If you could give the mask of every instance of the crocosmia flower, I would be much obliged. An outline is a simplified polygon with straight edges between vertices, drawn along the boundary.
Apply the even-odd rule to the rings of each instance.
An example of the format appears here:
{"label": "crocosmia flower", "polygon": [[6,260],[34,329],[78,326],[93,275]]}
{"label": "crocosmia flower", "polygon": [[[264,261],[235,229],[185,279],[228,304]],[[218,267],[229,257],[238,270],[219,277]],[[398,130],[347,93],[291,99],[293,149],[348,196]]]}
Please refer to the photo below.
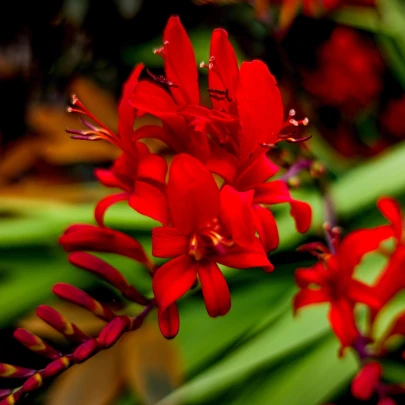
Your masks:
{"label": "crocosmia flower", "polygon": [[379,308],[380,300],[371,287],[358,280],[354,276],[355,268],[366,253],[376,250],[382,241],[393,235],[390,226],[382,226],[372,229],[365,229],[352,232],[340,243],[335,245],[336,253],[331,253],[325,246],[316,245],[317,255],[322,259],[312,267],[298,269],[295,274],[297,284],[300,289],[294,300],[294,309],[297,310],[308,305],[322,303],[330,304],[329,321],[333,331],[340,341],[342,350],[347,347],[352,346],[360,336],[353,313],[356,303],[362,303],[372,308]]}
{"label": "crocosmia flower", "polygon": [[210,172],[196,159],[184,154],[175,157],[171,165],[167,187],[167,194],[170,226],[152,229],[152,250],[154,257],[173,258],[158,269],[153,279],[153,288],[159,311],[159,321],[162,332],[166,337],[174,337],[177,333],[179,324],[176,301],[195,285],[197,278],[201,284],[203,296],[208,313],[213,317],[224,315],[229,311],[231,304],[230,295],[226,281],[217,263],[237,268],[262,267],[271,266],[262,245],[255,235],[253,217],[250,209],[253,193],[237,193],[231,186],[225,186],[220,190]]}

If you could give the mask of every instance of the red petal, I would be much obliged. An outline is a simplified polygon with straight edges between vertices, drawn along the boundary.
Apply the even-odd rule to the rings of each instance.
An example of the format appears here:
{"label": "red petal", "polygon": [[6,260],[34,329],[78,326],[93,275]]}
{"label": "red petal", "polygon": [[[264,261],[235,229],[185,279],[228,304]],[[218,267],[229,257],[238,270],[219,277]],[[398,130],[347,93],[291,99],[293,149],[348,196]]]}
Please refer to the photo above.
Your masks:
{"label": "red petal", "polygon": [[178,309],[176,303],[171,304],[166,310],[162,311],[158,309],[158,320],[160,329],[162,333],[165,338],[170,339],[174,338],[177,334],[179,330],[179,322],[180,324]]}
{"label": "red petal", "polygon": [[140,180],[153,180],[160,183],[165,183],[165,181],[167,170],[167,164],[164,158],[158,155],[154,154],[149,154],[149,155],[140,160],[138,167],[137,178]]}
{"label": "red petal", "polygon": [[201,264],[198,269],[198,274],[202,289],[204,300],[208,314],[212,317],[223,316],[231,309],[231,298],[226,280],[216,263],[210,261]]}
{"label": "red petal", "polygon": [[189,244],[189,238],[179,233],[176,228],[162,227],[152,229],[152,253],[154,257],[168,258],[175,257],[181,255],[186,254]]}
{"label": "red petal", "polygon": [[255,226],[260,238],[261,243],[262,243],[264,248],[267,253],[277,248],[279,241],[279,236],[277,226],[275,219],[273,215],[269,210],[262,207],[258,205],[254,205],[254,216]]}
{"label": "red petal", "polygon": [[189,38],[180,21],[179,17],[173,15],[169,20],[165,29],[163,37],[164,42],[165,64],[165,68],[166,78],[178,87],[170,87],[170,90],[178,105],[191,104],[199,104],[199,93],[197,65],[192,45]]}
{"label": "red petal", "polygon": [[94,172],[95,176],[100,183],[106,187],[112,187],[123,188],[121,183],[119,179],[115,176],[112,170],[106,169],[96,169]]}
{"label": "red petal", "polygon": [[357,374],[354,378],[351,385],[351,391],[354,397],[361,400],[366,400],[370,399],[374,392],[375,392],[383,372],[383,368],[378,362],[372,361],[363,366],[363,367]]}
{"label": "red petal", "polygon": [[157,117],[162,118],[168,115],[175,115],[178,108],[169,93],[168,93],[161,87],[156,84],[142,79],[135,88],[130,100],[130,104],[138,110],[154,115]]}
{"label": "red petal", "polygon": [[355,341],[359,336],[359,332],[356,325],[352,306],[348,302],[343,300],[339,300],[332,303],[331,308],[329,314],[329,320],[332,327],[333,331],[340,341],[342,347],[340,353],[341,355],[344,348],[348,347],[353,345]]}
{"label": "red petal", "polygon": [[220,193],[221,205],[221,218],[223,222],[232,236],[232,239],[238,244],[244,245],[252,243],[255,237],[255,231],[252,208],[253,190],[246,192],[238,192],[232,187],[226,184],[222,189]]}
{"label": "red petal", "polygon": [[242,191],[250,190],[256,186],[261,184],[277,173],[280,168],[275,164],[264,154],[262,154],[255,160],[250,164],[247,167],[242,173],[238,175],[235,184],[235,188]]}
{"label": "red petal", "polygon": [[303,233],[307,232],[311,224],[312,218],[312,210],[310,205],[304,202],[299,201],[295,200],[291,200],[290,204],[291,208],[290,212],[295,221],[296,227],[299,233]]}
{"label": "red petal", "polygon": [[403,226],[401,213],[401,209],[397,201],[391,198],[380,198],[377,203],[377,207],[381,212],[388,220],[391,223],[395,233],[395,237],[400,241],[402,234],[403,230]]}
{"label": "red petal", "polygon": [[398,293],[401,289],[405,288],[405,279],[404,275],[405,265],[405,247],[400,245],[392,255],[387,265],[379,277],[373,288],[375,294],[381,301],[381,306],[382,306]]}
{"label": "red petal", "polygon": [[310,226],[312,218],[312,210],[309,204],[292,199],[286,183],[281,180],[274,181],[261,184],[255,187],[254,202],[264,204],[275,204],[287,202],[291,205],[290,215],[294,218],[297,230],[302,233],[306,232]]}
{"label": "red petal", "polygon": [[300,288],[308,288],[311,284],[315,284],[319,286],[324,286],[325,280],[327,273],[323,262],[319,261],[313,266],[309,268],[300,268],[295,271],[295,280],[297,284]]}
{"label": "red petal", "polygon": [[182,234],[189,234],[196,230],[206,226],[208,223],[218,216],[220,207],[219,195],[219,191],[215,181],[211,173],[197,160],[189,155],[182,154],[176,156],[173,160],[170,170],[167,192],[168,202],[173,222]]}
{"label": "red petal", "polygon": [[357,302],[362,303],[374,309],[378,309],[383,304],[381,299],[371,287],[357,280],[352,279],[347,289],[347,295],[353,302]]}
{"label": "red petal", "polygon": [[[227,32],[223,29],[215,29],[212,34],[210,48],[210,56],[215,59],[212,60],[213,68],[209,70],[208,77],[208,84],[211,89],[227,90],[229,99],[234,102],[236,99],[236,90],[239,74],[238,62],[233,47],[229,41]],[[219,110],[229,110],[229,101],[225,99],[223,100],[218,100],[212,98],[213,107]]]}
{"label": "red petal", "polygon": [[94,213],[96,222],[101,226],[103,227],[104,225],[104,218],[105,214],[108,209],[109,208],[116,203],[127,200],[129,196],[128,193],[118,193],[120,194],[116,194],[109,196],[105,197],[104,199],[100,200],[96,206]]}
{"label": "red petal", "polygon": [[294,298],[294,304],[293,302],[294,312],[295,312],[299,309],[305,306],[316,304],[329,302],[330,298],[326,291],[327,290],[322,289],[316,290],[307,289],[303,289],[296,294]]}
{"label": "red petal", "polygon": [[277,136],[283,124],[283,108],[281,96],[274,77],[272,76],[267,67],[263,62],[256,60],[255,61],[242,63],[240,70],[240,78],[236,96],[238,105],[238,111],[240,119],[241,130],[239,142],[240,152],[240,158],[242,161],[248,158],[252,152],[260,148],[259,143],[273,143],[277,140]]}
{"label": "red petal", "polygon": [[388,226],[382,226],[370,229],[362,229],[352,232],[342,240],[337,250],[337,255],[339,262],[340,271],[350,274],[353,272],[354,267],[358,265],[365,254],[374,250],[376,250],[383,240],[385,240],[392,236],[392,228]]}
{"label": "red petal", "polygon": [[235,245],[227,249],[225,253],[221,255],[213,256],[212,260],[229,267],[236,268],[249,268],[256,267],[273,268],[272,264],[270,263],[261,243],[256,237],[254,241],[251,245],[242,247],[243,246]]}
{"label": "red petal", "polygon": [[155,273],[152,284],[155,297],[160,311],[164,311],[172,304],[189,291],[189,290],[193,285],[197,277],[197,267],[194,262],[191,261],[187,254],[171,260],[160,267]]}
{"label": "red petal", "polygon": [[208,161],[205,163],[205,167],[210,171],[217,174],[225,180],[228,184],[233,184],[235,177],[236,173],[236,169],[238,164],[236,157],[215,144],[211,144],[211,154]]}
{"label": "red petal", "polygon": [[166,196],[159,187],[150,184],[143,181],[136,181],[135,184],[134,190],[129,199],[129,205],[135,210],[143,215],[145,215],[165,225],[167,222],[168,215],[167,208]]}
{"label": "red petal", "polygon": [[287,202],[291,201],[290,193],[287,186],[285,182],[281,180],[277,180],[265,183],[255,186],[254,202],[262,204],[275,204]]}
{"label": "red petal", "polygon": [[138,82],[139,77],[144,67],[143,64],[138,64],[133,70],[130,76],[124,85],[123,90],[122,96],[120,101],[118,110],[119,112],[118,133],[121,138],[125,138],[129,140],[133,134],[133,124],[135,119],[136,111],[133,106],[130,105],[129,100]]}

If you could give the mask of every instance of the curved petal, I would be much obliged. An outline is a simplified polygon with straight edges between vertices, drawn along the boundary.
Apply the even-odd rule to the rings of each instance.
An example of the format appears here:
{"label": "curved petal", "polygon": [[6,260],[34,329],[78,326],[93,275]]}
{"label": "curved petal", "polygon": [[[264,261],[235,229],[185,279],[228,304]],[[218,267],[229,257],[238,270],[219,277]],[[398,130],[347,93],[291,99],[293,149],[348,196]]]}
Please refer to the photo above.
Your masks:
{"label": "curved petal", "polygon": [[201,284],[205,305],[209,316],[214,317],[225,315],[231,308],[231,299],[230,294],[226,280],[224,276],[215,262],[208,261],[200,264],[198,268],[198,276]]}
{"label": "curved petal", "polygon": [[256,186],[262,184],[267,180],[275,175],[278,171],[279,167],[275,164],[264,154],[262,154],[250,164],[247,167],[243,172],[238,175],[235,184],[235,188],[242,191],[250,190]]}
{"label": "curved petal", "polygon": [[113,205],[119,202],[124,201],[128,199],[129,195],[128,193],[118,193],[120,194],[116,194],[108,196],[104,198],[98,202],[95,208],[94,214],[96,222],[102,227],[104,227],[104,217],[107,210]]}
{"label": "curved petal", "polygon": [[159,183],[165,183],[165,181],[167,170],[167,163],[163,157],[155,154],[150,154],[139,161],[138,167],[137,178],[140,180],[153,180]]}
{"label": "curved petal", "polygon": [[211,221],[218,216],[220,208],[219,191],[213,176],[199,161],[188,155],[182,154],[176,156],[173,160],[170,170],[167,191],[168,202],[171,216],[174,224],[182,234],[189,234],[198,229],[204,227]]}
{"label": "curved petal", "polygon": [[236,96],[241,129],[239,141],[240,153],[240,160],[245,160],[258,148],[260,143],[274,143],[277,139],[278,134],[282,127],[284,114],[281,96],[275,80],[264,63],[258,60],[250,62],[245,62],[241,64],[239,83]]}
{"label": "curved petal", "polygon": [[330,298],[325,289],[321,289],[317,290],[307,289],[303,289],[295,295],[293,304],[294,312],[295,313],[301,308],[310,305],[329,302]]}
{"label": "curved petal", "polygon": [[212,103],[215,109],[229,111],[229,103],[236,101],[236,88],[238,83],[239,71],[237,58],[233,47],[229,41],[227,32],[223,29],[215,29],[212,34],[210,46],[210,62],[213,65],[208,74],[208,84],[210,89],[214,89],[223,90],[228,92],[228,101],[226,98],[219,100],[212,98]]}
{"label": "curved petal", "polygon": [[381,301],[381,307],[397,294],[400,290],[405,288],[405,246],[400,246],[392,255],[388,263],[380,275],[373,288],[375,294]]}
{"label": "curved petal", "polygon": [[222,148],[221,148],[214,143],[211,146],[211,154],[208,160],[205,164],[205,167],[210,171],[217,174],[225,180],[228,184],[233,184],[235,177],[236,173],[236,169],[238,164],[236,157]]}
{"label": "curved petal", "polygon": [[275,219],[273,215],[269,210],[258,205],[254,205],[253,208],[255,227],[257,231],[266,253],[276,249],[279,243],[279,237],[277,225]]}
{"label": "curved petal", "polygon": [[371,287],[357,280],[352,279],[348,287],[346,293],[352,302],[361,303],[366,305],[375,310],[379,308],[384,304],[381,299]]}
{"label": "curved petal", "polygon": [[327,271],[323,262],[319,261],[313,266],[309,268],[300,268],[296,270],[294,274],[296,283],[300,288],[306,288],[312,284],[315,284],[319,286],[323,286],[325,282],[325,276],[327,276]]}
{"label": "curved petal", "polygon": [[227,185],[222,188],[220,193],[221,207],[221,219],[231,235],[233,240],[238,244],[244,245],[248,245],[252,243],[255,237],[255,227],[254,225],[252,208],[253,190],[246,192],[238,192],[232,187]]}
{"label": "curved petal", "polygon": [[132,105],[131,107],[129,100],[135,88],[138,83],[139,77],[144,67],[144,64],[138,64],[133,70],[130,76],[125,83],[123,87],[123,90],[118,109],[119,116],[118,129],[119,137],[129,139],[133,136],[133,126],[135,118],[136,111]]}
{"label": "curved petal", "polygon": [[190,290],[197,278],[197,270],[198,266],[187,255],[183,255],[169,261],[160,267],[155,274],[152,281],[153,292],[158,305],[159,310],[163,312],[171,305]]}
{"label": "curved petal", "polygon": [[333,301],[328,315],[333,332],[339,340],[341,344],[340,355],[342,355],[345,348],[353,345],[356,340],[359,336],[359,332],[357,328],[353,312],[353,308],[347,301],[343,300]]}
{"label": "curved petal", "polygon": [[285,182],[281,180],[276,180],[274,181],[268,182],[257,185],[254,189],[255,190],[254,201],[255,203],[266,204],[276,204],[280,203],[289,202],[291,198],[289,190]]}
{"label": "curved petal", "polygon": [[229,267],[242,269],[243,268],[262,267],[269,271],[273,269],[273,267],[268,258],[263,248],[263,246],[256,237],[254,241],[250,246],[243,246],[235,245],[227,249],[225,253],[220,255],[213,256],[212,260]]}
{"label": "curved petal", "polygon": [[192,44],[178,16],[171,16],[163,33],[164,47],[165,71],[167,79],[177,85],[169,87],[171,92],[178,105],[191,104],[199,104],[199,93],[197,65]]}
{"label": "curved petal", "polygon": [[141,80],[135,88],[129,102],[135,108],[139,110],[156,116],[157,117],[162,118],[168,115],[176,114],[177,110],[177,107],[171,96],[161,87],[156,84],[146,80]]}
{"label": "curved petal", "polygon": [[172,303],[168,308],[163,311],[158,308],[158,320],[160,329],[164,337],[168,339],[172,339],[178,334],[180,321],[179,316],[177,305],[176,303]]}
{"label": "curved petal", "polygon": [[352,232],[344,238],[338,247],[337,251],[337,255],[339,262],[340,271],[351,274],[356,266],[359,264],[365,254],[377,249],[381,242],[393,236],[393,232],[391,226],[381,226],[371,229],[362,229]]}
{"label": "curved petal", "polygon": [[312,208],[308,203],[295,200],[291,200],[290,203],[291,208],[290,213],[293,218],[294,218],[296,226],[298,232],[303,233],[307,232],[311,224],[312,218]]}
{"label": "curved petal", "polygon": [[377,203],[377,207],[381,212],[388,220],[391,224],[395,232],[395,236],[399,241],[403,232],[403,223],[401,213],[401,209],[397,201],[393,200],[395,199],[384,197],[386,198],[380,198]]}
{"label": "curved petal", "polygon": [[180,255],[186,254],[189,244],[189,239],[187,236],[180,234],[176,228],[162,227],[158,228],[152,228],[152,255],[155,257],[168,258],[172,257],[176,257]]}

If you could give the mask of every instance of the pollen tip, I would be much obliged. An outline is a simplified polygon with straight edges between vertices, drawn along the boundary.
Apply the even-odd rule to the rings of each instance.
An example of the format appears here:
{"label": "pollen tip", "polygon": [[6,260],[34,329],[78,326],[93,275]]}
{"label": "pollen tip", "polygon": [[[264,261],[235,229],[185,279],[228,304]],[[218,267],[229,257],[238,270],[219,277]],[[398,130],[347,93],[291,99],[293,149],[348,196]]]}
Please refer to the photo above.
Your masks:
{"label": "pollen tip", "polygon": [[76,94],[72,94],[72,102],[71,100],[72,104],[76,104],[77,100],[78,102],[78,96],[77,98]]}
{"label": "pollen tip", "polygon": [[72,112],[72,109],[69,105],[66,109],[67,112],[70,113]]}
{"label": "pollen tip", "polygon": [[205,67],[205,65],[206,65],[204,61],[202,61],[202,63],[201,61],[199,65],[200,67],[201,68]]}
{"label": "pollen tip", "polygon": [[302,122],[303,125],[306,126],[309,124],[309,119],[306,117],[305,117]]}

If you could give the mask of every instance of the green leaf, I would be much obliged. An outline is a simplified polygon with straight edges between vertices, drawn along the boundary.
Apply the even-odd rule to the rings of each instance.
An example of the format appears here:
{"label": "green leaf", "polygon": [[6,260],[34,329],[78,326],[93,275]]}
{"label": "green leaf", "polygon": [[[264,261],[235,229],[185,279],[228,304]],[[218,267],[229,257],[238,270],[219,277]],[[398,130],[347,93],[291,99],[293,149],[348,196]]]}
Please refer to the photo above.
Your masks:
{"label": "green leaf", "polygon": [[358,367],[354,357],[351,353],[347,353],[344,358],[338,359],[336,355],[339,345],[336,339],[331,337],[322,342],[317,344],[304,355],[295,360],[275,369],[269,377],[262,380],[260,385],[255,383],[253,388],[244,394],[243,390],[236,401],[232,401],[230,405],[240,405],[248,403],[257,404],[311,405],[325,403],[346,384],[353,375]]}
{"label": "green leaf", "polygon": [[291,311],[287,313],[263,332],[233,352],[219,363],[215,364],[210,368],[181,387],[158,404],[167,405],[174,402],[191,404],[206,401],[230,386],[241,382],[257,370],[264,367],[268,367],[288,354],[291,354],[326,334],[329,328],[326,319],[326,308],[316,307],[302,312],[297,318],[293,317]]}

